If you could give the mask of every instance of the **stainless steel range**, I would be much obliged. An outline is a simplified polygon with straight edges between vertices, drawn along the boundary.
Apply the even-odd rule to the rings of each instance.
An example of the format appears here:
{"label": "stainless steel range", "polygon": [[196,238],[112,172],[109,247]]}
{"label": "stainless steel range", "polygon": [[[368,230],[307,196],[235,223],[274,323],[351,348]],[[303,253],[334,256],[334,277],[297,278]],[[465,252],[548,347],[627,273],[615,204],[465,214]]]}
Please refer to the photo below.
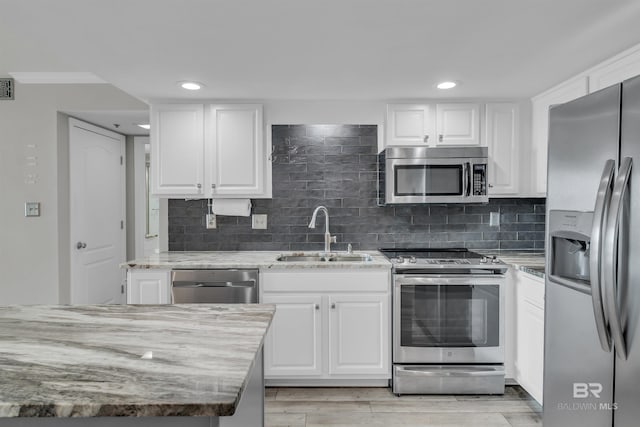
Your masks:
{"label": "stainless steel range", "polygon": [[504,389],[504,274],[509,267],[494,257],[488,257],[463,249],[414,249],[384,248],[380,250],[393,264],[393,392],[397,394],[503,394]]}

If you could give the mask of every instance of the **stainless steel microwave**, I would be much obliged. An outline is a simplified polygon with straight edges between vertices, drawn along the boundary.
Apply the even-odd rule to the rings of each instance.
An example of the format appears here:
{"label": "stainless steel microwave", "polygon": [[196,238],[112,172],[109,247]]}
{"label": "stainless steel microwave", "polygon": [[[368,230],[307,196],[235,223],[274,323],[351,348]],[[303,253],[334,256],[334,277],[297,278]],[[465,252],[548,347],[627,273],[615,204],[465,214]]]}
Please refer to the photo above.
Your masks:
{"label": "stainless steel microwave", "polygon": [[487,183],[488,151],[487,147],[425,147],[398,146],[386,148],[378,156],[378,196],[379,204],[459,203],[481,203],[488,202]]}

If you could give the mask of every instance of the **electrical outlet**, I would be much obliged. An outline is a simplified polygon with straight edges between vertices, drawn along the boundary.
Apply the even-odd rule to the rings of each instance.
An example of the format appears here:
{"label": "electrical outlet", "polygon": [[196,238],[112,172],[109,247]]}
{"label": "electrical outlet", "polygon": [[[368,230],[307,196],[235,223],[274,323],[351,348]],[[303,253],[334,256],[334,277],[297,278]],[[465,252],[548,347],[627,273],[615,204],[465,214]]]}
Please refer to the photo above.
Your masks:
{"label": "electrical outlet", "polygon": [[252,217],[252,229],[267,229],[267,214],[253,214]]}
{"label": "electrical outlet", "polygon": [[206,217],[206,228],[209,229],[215,229],[217,228],[217,224],[216,215],[214,214],[207,214]]}
{"label": "electrical outlet", "polygon": [[26,202],[25,205],[25,217],[39,217],[40,215],[40,203],[38,202]]}
{"label": "electrical outlet", "polygon": [[500,213],[498,212],[490,212],[490,226],[494,226],[496,227],[500,225]]}

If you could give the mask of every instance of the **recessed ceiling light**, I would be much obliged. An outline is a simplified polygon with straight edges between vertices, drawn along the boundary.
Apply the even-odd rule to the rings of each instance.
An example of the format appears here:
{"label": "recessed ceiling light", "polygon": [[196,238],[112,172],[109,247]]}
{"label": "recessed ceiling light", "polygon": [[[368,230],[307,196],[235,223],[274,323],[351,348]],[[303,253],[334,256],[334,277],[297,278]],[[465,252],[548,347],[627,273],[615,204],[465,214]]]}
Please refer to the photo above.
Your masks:
{"label": "recessed ceiling light", "polygon": [[203,84],[196,82],[189,81],[185,81],[183,82],[179,82],[180,86],[184,89],[189,90],[193,90],[191,91],[202,89],[200,88],[204,85]]}
{"label": "recessed ceiling light", "polygon": [[144,129],[149,130],[150,128],[150,124],[140,124],[136,125]]}
{"label": "recessed ceiling light", "polygon": [[438,84],[437,83],[437,88],[440,89],[450,89],[456,86],[457,85],[456,82],[450,81],[446,81]]}

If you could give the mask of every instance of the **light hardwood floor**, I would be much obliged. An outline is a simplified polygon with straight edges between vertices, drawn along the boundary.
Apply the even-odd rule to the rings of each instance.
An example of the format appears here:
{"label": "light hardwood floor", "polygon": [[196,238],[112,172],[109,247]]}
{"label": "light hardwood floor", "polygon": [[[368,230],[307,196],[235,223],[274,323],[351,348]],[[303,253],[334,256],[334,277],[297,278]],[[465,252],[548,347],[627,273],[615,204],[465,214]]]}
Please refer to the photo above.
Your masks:
{"label": "light hardwood floor", "polygon": [[441,427],[473,426],[482,427],[523,427],[542,426],[540,405],[518,386],[508,386],[504,396],[469,396],[457,395],[403,396],[397,397],[387,388],[267,388],[265,407],[266,416],[265,427],[289,426],[294,427],[360,427],[364,426]]}

